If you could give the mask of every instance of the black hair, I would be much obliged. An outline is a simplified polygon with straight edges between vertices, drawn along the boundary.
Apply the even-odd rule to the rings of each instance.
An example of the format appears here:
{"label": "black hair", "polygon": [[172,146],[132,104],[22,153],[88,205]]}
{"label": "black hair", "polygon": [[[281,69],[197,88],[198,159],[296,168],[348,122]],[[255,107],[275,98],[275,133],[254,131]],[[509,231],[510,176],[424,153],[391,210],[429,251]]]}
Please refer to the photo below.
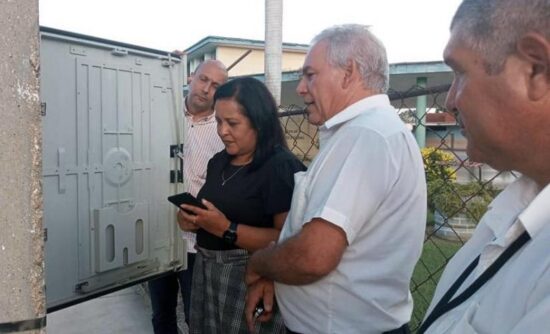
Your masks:
{"label": "black hair", "polygon": [[250,170],[254,170],[258,168],[277,150],[281,148],[288,149],[287,145],[282,127],[279,120],[277,105],[274,98],[263,82],[251,77],[241,77],[229,81],[218,87],[214,95],[214,104],[219,100],[228,99],[232,99],[240,105],[244,116],[248,118],[257,135],[256,146]]}

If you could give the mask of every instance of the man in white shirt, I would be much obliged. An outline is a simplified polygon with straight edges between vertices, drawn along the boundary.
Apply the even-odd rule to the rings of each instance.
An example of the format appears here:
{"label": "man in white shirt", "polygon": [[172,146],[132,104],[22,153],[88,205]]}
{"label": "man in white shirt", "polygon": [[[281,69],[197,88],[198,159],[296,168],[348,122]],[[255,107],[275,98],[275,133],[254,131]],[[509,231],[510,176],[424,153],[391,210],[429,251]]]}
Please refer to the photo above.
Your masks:
{"label": "man in white shirt", "polygon": [[444,53],[445,62],[454,70],[455,76],[447,98],[447,109],[457,112],[468,141],[467,152],[471,160],[486,163],[501,171],[518,171],[523,175],[508,187],[495,199],[482,219],[473,236],[449,262],[439,282],[431,306],[418,333],[522,333],[550,333],[550,38],[550,0],[465,0],[459,7],[451,23],[451,36]]}
{"label": "man in white shirt", "polygon": [[389,69],[384,46],[364,25],[345,25],[328,28],[314,39],[303,66],[303,76],[296,91],[304,98],[309,123],[320,126],[320,151],[305,172],[297,173],[290,212],[285,222],[277,245],[257,252],[250,259],[246,279],[249,285],[246,314],[250,327],[253,323],[253,308],[262,298],[266,312],[258,320],[267,321],[273,309],[273,287],[288,333],[407,333],[413,305],[409,287],[412,272],[421,252],[426,221],[426,191],[423,165],[418,146],[390,103],[387,94]]}
{"label": "man in white shirt", "polygon": [[[206,171],[208,162],[214,154],[225,148],[216,131],[217,124],[214,116],[213,99],[216,89],[227,80],[227,71],[224,65],[218,60],[207,60],[198,66],[189,87],[189,92],[185,100],[184,108],[185,126],[185,133],[183,153],[184,162],[183,167],[185,190],[196,196],[206,179]],[[149,288],[153,313],[152,323],[155,334],[177,334],[177,318],[176,311],[178,290],[181,291],[186,321],[189,325],[189,309],[191,290],[192,271],[196,252],[194,248],[195,242],[195,233],[189,232],[182,232],[183,236],[187,241],[187,269],[167,275],[149,282]]]}

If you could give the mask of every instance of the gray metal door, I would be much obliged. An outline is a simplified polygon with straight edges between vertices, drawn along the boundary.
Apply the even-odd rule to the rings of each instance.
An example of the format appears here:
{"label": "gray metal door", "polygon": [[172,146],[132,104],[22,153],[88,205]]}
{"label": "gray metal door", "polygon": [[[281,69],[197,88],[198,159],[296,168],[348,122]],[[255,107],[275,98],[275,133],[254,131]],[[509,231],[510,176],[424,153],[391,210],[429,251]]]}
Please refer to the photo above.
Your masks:
{"label": "gray metal door", "polygon": [[173,66],[169,66],[169,56],[118,45],[112,42],[42,30],[41,42],[41,99],[45,104],[43,122],[43,164],[44,224],[47,233],[46,248],[46,287],[48,307],[56,307],[114,287],[121,286],[184,265],[183,243],[176,227],[174,215],[175,211],[165,199],[178,190],[170,182],[170,170],[174,162],[170,155],[170,145],[176,144],[174,114],[181,90],[173,78],[182,78],[183,71],[178,58]]}

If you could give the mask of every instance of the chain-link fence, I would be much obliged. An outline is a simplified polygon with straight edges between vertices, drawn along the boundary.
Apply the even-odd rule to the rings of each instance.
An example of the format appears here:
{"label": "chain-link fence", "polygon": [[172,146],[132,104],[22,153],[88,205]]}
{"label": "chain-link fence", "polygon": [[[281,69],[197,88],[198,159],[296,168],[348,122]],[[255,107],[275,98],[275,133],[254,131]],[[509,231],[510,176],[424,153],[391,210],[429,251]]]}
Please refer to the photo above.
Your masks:
{"label": "chain-link fence", "polygon": [[[428,213],[426,234],[422,256],[416,266],[411,283],[411,289],[414,300],[414,310],[410,325],[413,330],[417,329],[431,300],[436,285],[445,266],[449,260],[471,235],[490,202],[499,191],[517,176],[512,173],[499,173],[488,166],[470,161],[466,154],[466,140],[461,133],[456,115],[445,111],[444,103],[450,84],[441,86],[426,88],[415,86],[406,91],[399,92],[390,90],[388,94],[401,119],[410,127],[420,145],[424,161],[428,188]],[[287,106],[280,114],[280,119],[285,131],[289,147],[307,166],[319,150],[317,127],[309,124],[302,106]]]}

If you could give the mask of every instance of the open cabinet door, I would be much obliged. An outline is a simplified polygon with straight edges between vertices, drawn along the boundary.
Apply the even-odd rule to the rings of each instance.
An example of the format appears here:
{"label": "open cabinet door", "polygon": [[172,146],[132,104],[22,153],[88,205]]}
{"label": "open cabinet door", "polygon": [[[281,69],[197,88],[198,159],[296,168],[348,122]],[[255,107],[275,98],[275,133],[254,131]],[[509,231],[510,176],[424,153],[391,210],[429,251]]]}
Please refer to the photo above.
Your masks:
{"label": "open cabinet door", "polygon": [[174,176],[181,165],[170,149],[178,142],[177,130],[181,121],[182,83],[185,78],[185,62],[173,54],[41,27],[41,100],[43,104],[43,175],[46,283],[47,306],[50,311],[138,282],[167,271],[186,267],[185,246],[175,221],[176,210],[166,199],[169,195],[180,192],[182,185]]}

